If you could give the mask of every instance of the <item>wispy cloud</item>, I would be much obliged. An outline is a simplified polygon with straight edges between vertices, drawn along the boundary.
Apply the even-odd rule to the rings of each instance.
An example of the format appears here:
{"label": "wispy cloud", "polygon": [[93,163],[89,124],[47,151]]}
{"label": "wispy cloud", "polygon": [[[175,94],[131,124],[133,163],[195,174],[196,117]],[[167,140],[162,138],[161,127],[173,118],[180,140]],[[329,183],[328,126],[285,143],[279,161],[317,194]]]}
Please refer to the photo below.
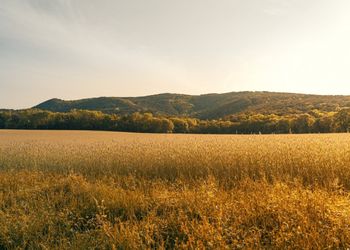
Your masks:
{"label": "wispy cloud", "polygon": [[296,1],[294,0],[269,0],[264,3],[264,6],[262,10],[265,14],[273,16],[284,16],[288,14],[289,12],[293,10],[294,5]]}
{"label": "wispy cloud", "polygon": [[350,20],[349,16],[350,4],[348,0],[329,1],[325,0],[224,0],[220,1],[208,0],[179,0],[175,1],[153,0],[146,1],[140,0],[102,0],[96,1],[76,0],[0,0],[0,107],[17,106],[18,99],[24,105],[55,96],[65,98],[74,98],[99,95],[140,95],[161,92],[175,92],[198,93],[253,89],[278,90],[283,83],[290,92],[294,90],[309,92],[318,88],[317,84],[328,84],[332,78],[342,82],[336,89],[344,92],[344,83],[350,81],[347,71],[350,53],[348,48]]}
{"label": "wispy cloud", "polygon": [[269,7],[271,8],[267,8],[263,9],[263,12],[269,15],[274,16],[283,16],[285,14],[285,10],[281,8],[275,7]]}

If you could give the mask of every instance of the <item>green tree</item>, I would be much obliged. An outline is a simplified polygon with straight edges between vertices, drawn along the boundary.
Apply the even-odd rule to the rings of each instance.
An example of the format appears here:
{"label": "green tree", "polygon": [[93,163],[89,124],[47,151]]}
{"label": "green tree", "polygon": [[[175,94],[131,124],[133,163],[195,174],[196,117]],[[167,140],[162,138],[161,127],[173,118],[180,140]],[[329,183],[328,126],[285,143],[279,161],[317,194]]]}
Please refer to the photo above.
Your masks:
{"label": "green tree", "polygon": [[338,132],[349,132],[350,113],[350,109],[343,109],[341,110],[335,114],[334,118],[333,129]]}
{"label": "green tree", "polygon": [[188,133],[189,131],[189,125],[187,121],[183,119],[179,118],[170,118],[170,119],[172,122],[174,126],[174,129],[173,129],[175,133]]}

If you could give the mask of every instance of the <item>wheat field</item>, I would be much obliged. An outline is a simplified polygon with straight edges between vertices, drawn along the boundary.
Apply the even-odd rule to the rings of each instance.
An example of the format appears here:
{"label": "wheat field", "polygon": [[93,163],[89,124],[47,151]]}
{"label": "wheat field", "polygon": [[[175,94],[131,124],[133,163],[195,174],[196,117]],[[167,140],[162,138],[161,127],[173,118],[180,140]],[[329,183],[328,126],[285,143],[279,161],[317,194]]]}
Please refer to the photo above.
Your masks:
{"label": "wheat field", "polygon": [[136,134],[105,132],[65,131],[21,131],[1,130],[0,135],[0,249],[336,249],[350,248],[350,134],[290,135],[208,135]]}

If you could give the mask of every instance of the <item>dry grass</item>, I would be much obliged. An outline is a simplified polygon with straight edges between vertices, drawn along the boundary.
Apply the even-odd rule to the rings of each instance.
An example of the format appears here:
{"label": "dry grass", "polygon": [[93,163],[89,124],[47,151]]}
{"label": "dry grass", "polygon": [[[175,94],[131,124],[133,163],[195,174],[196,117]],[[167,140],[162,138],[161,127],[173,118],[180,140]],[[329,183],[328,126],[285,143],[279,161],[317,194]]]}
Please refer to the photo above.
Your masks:
{"label": "dry grass", "polygon": [[251,249],[296,249],[350,248],[350,243],[350,134],[326,135],[271,135],[267,136],[181,135],[162,135],[92,132],[0,131],[0,249],[151,249],[172,249]]}

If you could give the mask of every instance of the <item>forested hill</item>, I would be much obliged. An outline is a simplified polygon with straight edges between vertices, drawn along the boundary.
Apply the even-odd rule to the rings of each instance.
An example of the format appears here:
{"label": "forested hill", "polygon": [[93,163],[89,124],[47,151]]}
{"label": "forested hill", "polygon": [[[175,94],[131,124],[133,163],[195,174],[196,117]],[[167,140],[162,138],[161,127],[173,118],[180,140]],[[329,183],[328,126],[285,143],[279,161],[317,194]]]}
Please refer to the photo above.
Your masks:
{"label": "forested hill", "polygon": [[230,92],[232,93],[197,95],[167,94],[163,94],[140,97],[103,97],[77,100],[73,101],[66,101],[58,99],[52,99],[35,106],[34,108],[56,112],[68,112],[75,109],[84,110],[95,110],[110,114],[131,114],[137,112],[150,112],[157,115],[184,116],[206,119],[216,119],[239,113],[248,113],[271,114],[282,115],[307,113],[313,110],[317,110],[323,112],[337,111],[344,108],[350,107],[350,96],[335,96],[296,94],[288,93],[261,92]]}

